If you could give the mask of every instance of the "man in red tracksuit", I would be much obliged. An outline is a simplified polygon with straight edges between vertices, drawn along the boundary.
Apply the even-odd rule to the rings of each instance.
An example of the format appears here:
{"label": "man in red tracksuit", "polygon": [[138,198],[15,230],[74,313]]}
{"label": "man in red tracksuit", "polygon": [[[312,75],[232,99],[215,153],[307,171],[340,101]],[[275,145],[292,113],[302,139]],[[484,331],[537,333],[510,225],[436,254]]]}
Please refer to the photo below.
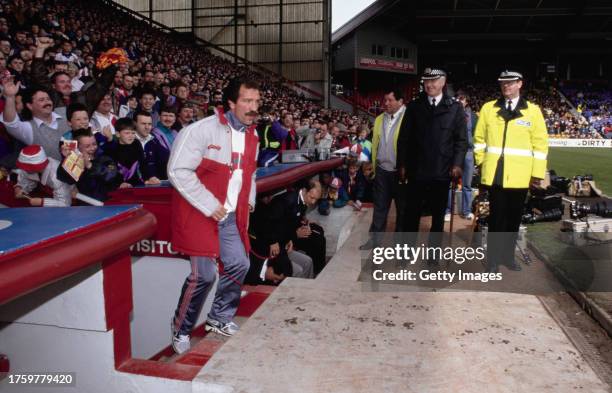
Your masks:
{"label": "man in red tracksuit", "polygon": [[255,126],[260,98],[259,86],[250,80],[233,79],[223,93],[227,113],[221,110],[216,114],[185,127],[178,135],[173,145],[168,166],[168,177],[174,187],[172,202],[172,244],[174,249],[190,256],[192,273],[186,278],[172,323],[173,335],[173,348],[178,354],[190,349],[190,335],[202,306],[218,275],[217,261],[223,263],[223,273],[219,278],[216,295],[206,323],[206,330],[228,336],[232,335],[240,329],[232,320],[239,304],[242,283],[249,268],[249,240],[247,230],[249,213],[255,206],[255,179],[258,142]]}

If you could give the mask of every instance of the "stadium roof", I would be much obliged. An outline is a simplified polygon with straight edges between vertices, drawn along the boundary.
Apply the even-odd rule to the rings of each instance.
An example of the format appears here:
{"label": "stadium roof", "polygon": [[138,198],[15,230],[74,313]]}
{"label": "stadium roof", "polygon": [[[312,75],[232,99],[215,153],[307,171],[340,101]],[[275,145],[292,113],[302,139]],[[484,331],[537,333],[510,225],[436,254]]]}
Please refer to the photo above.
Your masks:
{"label": "stadium roof", "polygon": [[332,43],[337,42],[367,22],[380,23],[387,29],[404,35],[415,43],[465,41],[532,41],[605,40],[612,41],[612,1],[608,0],[414,0],[378,0],[332,34]]}

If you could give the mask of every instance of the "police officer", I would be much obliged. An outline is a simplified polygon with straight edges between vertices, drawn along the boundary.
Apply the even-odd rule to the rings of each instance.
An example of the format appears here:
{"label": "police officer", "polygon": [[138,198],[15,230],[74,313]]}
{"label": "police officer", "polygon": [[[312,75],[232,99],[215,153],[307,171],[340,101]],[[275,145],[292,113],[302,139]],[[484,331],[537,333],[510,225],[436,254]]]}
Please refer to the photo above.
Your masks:
{"label": "police officer", "polygon": [[423,75],[424,94],[407,105],[398,143],[397,163],[399,182],[407,182],[406,203],[402,226],[406,232],[414,233],[418,232],[423,206],[427,205],[432,217],[430,240],[432,246],[440,245],[444,224],[444,216],[448,198],[448,192],[451,180],[460,178],[467,149],[467,137],[465,113],[462,105],[444,93],[447,75],[443,70],[426,68]]}
{"label": "police officer", "polygon": [[490,214],[488,220],[488,235],[487,271],[497,272],[499,264],[505,264],[512,270],[522,270],[514,259],[515,242],[520,225],[525,199],[530,185],[539,185],[540,180],[544,178],[547,164],[548,138],[545,122],[540,108],[520,95],[523,77],[518,71],[503,71],[498,78],[503,98],[485,103],[482,107],[474,135],[474,154],[476,165],[480,167],[481,185],[489,189]]}

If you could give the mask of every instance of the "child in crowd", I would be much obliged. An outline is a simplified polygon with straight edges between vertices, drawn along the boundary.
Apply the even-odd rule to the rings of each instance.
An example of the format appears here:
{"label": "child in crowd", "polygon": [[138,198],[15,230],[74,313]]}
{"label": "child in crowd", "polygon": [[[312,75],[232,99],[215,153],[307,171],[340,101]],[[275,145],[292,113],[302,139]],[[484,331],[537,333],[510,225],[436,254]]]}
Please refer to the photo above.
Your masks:
{"label": "child in crowd", "polygon": [[85,169],[76,181],[61,165],[58,170],[58,178],[62,181],[68,184],[75,184],[79,192],[92,198],[102,201],[107,200],[110,192],[118,188],[123,182],[123,178],[119,172],[117,166],[110,157],[103,155],[97,155],[98,146],[94,135],[89,128],[72,131],[72,138],[78,142],[78,150],[84,162]]}
{"label": "child in crowd", "polygon": [[[83,104],[79,103],[72,103],[67,108],[66,113],[68,122],[70,129],[63,134],[60,148],[64,157],[66,156],[68,152],[64,142],[75,140],[73,133],[76,130],[86,129],[90,128],[90,118],[87,111],[87,107]],[[93,134],[97,145],[100,149],[95,152],[95,156],[102,153],[101,147],[108,142],[112,141],[113,136],[109,126],[101,132],[97,132]]]}
{"label": "child in crowd", "polygon": [[120,188],[130,187],[144,184],[140,171],[144,161],[144,152],[141,143],[136,140],[136,126],[133,120],[128,118],[122,118],[117,120],[115,127],[118,137],[105,145],[103,149],[104,154],[110,157],[117,165],[120,174],[122,175],[123,181],[120,186]]}
{"label": "child in crowd", "polygon": [[127,101],[126,104],[120,105],[119,110],[119,116],[120,118],[125,117],[132,118],[133,120],[135,112],[137,111],[138,103],[137,97],[135,95],[131,95],[127,97]]}
{"label": "child in crowd", "polygon": [[[23,148],[20,153],[16,165],[17,179],[17,183],[14,188],[14,195],[16,199],[28,199],[31,206],[58,207],[64,207],[71,206],[72,200],[72,187],[58,179],[57,173],[60,162],[51,157],[47,157],[46,153],[40,145],[30,145]],[[32,197],[28,194],[36,189],[39,184],[52,190],[53,194],[53,198],[46,198]]]}
{"label": "child in crowd", "polygon": [[356,143],[358,143],[361,147],[361,154],[360,154],[363,158],[360,157],[360,160],[370,162],[372,158],[372,145],[371,141],[367,139],[368,135],[368,129],[365,127],[361,127],[359,131],[358,136]]}
{"label": "child in crowd", "polygon": [[361,167],[360,173],[361,172],[364,183],[364,195],[361,201],[371,203],[373,200],[373,182],[374,184],[373,176],[374,178],[373,164],[370,162],[364,162]]}
{"label": "child in crowd", "polygon": [[319,174],[319,181],[321,185],[321,197],[318,202],[317,206],[318,212],[322,215],[329,215],[330,209],[328,198],[330,186],[333,178],[330,172],[324,172]]}
{"label": "child in crowd", "polygon": [[347,204],[351,206],[356,210],[361,210],[361,202],[365,196],[366,182],[364,177],[360,170],[360,163],[356,160],[350,160],[346,169],[341,170],[336,174],[342,183],[342,188],[347,198]]}

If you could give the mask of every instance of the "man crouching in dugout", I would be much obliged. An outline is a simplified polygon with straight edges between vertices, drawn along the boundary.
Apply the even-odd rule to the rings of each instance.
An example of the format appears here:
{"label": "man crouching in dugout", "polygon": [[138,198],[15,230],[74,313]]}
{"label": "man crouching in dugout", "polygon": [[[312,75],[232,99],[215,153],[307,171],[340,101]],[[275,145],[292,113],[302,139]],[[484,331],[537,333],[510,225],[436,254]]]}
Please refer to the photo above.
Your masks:
{"label": "man crouching in dugout", "polygon": [[191,274],[186,278],[172,322],[173,348],[178,354],[190,349],[190,336],[204,302],[218,275],[218,261],[222,263],[223,271],[220,275],[215,297],[206,322],[205,330],[228,336],[235,334],[239,328],[232,320],[239,305],[242,284],[249,267],[248,255],[250,246],[247,229],[249,213],[255,207],[255,176],[258,145],[258,138],[255,129],[260,101],[259,85],[250,80],[233,79],[225,89],[223,95],[225,111],[220,110],[214,115],[189,125],[180,132],[173,145],[168,166],[168,177],[174,187],[172,199],[172,244],[174,249],[190,256]]}
{"label": "man crouching in dugout", "polygon": [[502,97],[497,100],[485,103],[482,107],[474,135],[474,155],[475,161],[481,172],[481,185],[489,190],[489,201],[490,213],[488,218],[487,253],[487,272],[497,273],[499,264],[504,264],[511,270],[522,270],[514,258],[514,252],[525,200],[529,186],[539,186],[540,180],[544,178],[547,165],[548,136],[544,118],[539,107],[523,98],[520,93],[523,83],[523,75],[515,71],[503,71],[498,78]]}

